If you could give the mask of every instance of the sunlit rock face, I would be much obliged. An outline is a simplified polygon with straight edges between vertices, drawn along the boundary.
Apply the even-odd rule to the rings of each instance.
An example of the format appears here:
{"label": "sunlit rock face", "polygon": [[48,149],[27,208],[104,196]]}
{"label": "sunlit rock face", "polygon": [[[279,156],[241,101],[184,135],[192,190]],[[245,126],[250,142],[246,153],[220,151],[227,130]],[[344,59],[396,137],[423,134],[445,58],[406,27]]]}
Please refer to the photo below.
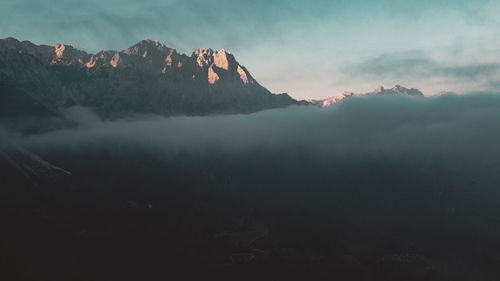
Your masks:
{"label": "sunlit rock face", "polygon": [[82,51],[76,49],[71,46],[66,46],[61,43],[57,43],[54,47],[55,56],[52,57],[51,64],[57,64],[70,65],[75,64],[82,65],[85,61],[89,60],[89,55]]}
{"label": "sunlit rock face", "polygon": [[192,53],[192,58],[196,58],[196,63],[201,70],[208,69],[208,80],[211,85],[223,77],[226,81],[229,80],[244,84],[255,83],[255,81],[244,67],[239,64],[231,53],[223,49],[219,51],[215,51],[211,49],[197,49]]}
{"label": "sunlit rock face", "polygon": [[95,54],[90,54],[59,42],[55,46],[36,45],[28,41],[19,41],[13,38],[0,39],[0,83],[6,95],[24,95],[51,110],[56,111],[68,106],[80,105],[94,108],[102,117],[113,118],[125,115],[148,113],[168,115],[179,114],[248,113],[268,108],[281,107],[300,103],[285,94],[275,95],[257,83],[245,67],[239,64],[233,55],[225,50],[197,49],[190,56],[179,53],[156,40],[143,40],[123,51],[101,51]]}
{"label": "sunlit rock face", "polygon": [[214,84],[220,79],[217,73],[214,71],[213,66],[210,66],[208,69],[208,80],[210,84]]}
{"label": "sunlit rock face", "polygon": [[357,93],[345,91],[334,96],[322,99],[314,100],[309,100],[310,103],[324,108],[336,105],[342,102],[348,98],[365,96],[378,95],[402,95],[422,97],[424,96],[422,92],[418,89],[412,88],[407,88],[397,85],[390,89],[385,89],[382,85],[373,91],[366,93]]}

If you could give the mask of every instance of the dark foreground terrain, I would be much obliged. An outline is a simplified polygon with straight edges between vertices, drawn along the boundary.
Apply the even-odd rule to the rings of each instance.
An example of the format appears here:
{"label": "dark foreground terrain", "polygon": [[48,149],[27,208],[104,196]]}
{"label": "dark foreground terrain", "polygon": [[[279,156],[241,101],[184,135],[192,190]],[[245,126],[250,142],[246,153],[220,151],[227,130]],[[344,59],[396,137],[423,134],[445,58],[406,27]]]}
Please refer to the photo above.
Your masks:
{"label": "dark foreground terrain", "polygon": [[[364,159],[362,168],[356,163],[344,162],[343,166],[316,169],[313,162],[298,151],[292,157],[279,154],[260,159],[254,154],[245,156],[245,162],[225,155],[218,159],[203,159],[194,166],[191,160],[177,154],[174,161],[164,161],[145,151],[130,153],[131,146],[106,150],[92,149],[84,154],[62,152],[53,159],[74,172],[73,176],[64,173],[36,188],[19,173],[4,168],[2,190],[1,275],[8,280],[168,280],[172,277],[214,276],[241,279],[273,279],[334,277],[343,280],[498,280],[500,222],[498,218],[498,191],[489,189],[488,184],[442,170],[429,171],[419,170],[419,164],[403,166],[390,162],[380,167],[376,159]],[[299,156],[301,164],[285,164],[295,162]]]}
{"label": "dark foreground terrain", "polygon": [[[80,140],[94,131],[72,132],[73,142],[58,134],[20,144],[4,143],[1,151],[0,280],[341,280],[500,280],[500,197],[498,169],[498,135],[494,130],[498,114],[491,110],[499,100],[488,96],[474,105],[477,115],[471,119],[460,104],[472,104],[470,100],[453,97],[441,98],[431,104],[453,104],[436,116],[424,110],[429,108],[428,101],[401,100],[401,113],[387,114],[388,108],[397,111],[390,100],[372,104],[369,120],[360,121],[356,108],[363,108],[365,101],[325,112],[312,108],[312,114],[296,113],[300,117],[285,119],[286,111],[243,117],[196,119],[187,128],[195,130],[217,124],[219,130],[213,133],[215,144],[180,130],[174,136],[181,141],[174,149],[158,151],[157,145],[174,146],[137,133],[120,140],[120,130],[106,127],[110,137],[99,136],[92,139]],[[141,127],[158,133],[154,126],[141,123]],[[297,125],[301,130],[300,135],[288,135]],[[229,120],[238,120],[243,129],[233,126]],[[257,128],[247,118],[266,125]],[[164,127],[170,139],[172,125]],[[398,130],[405,132],[409,125],[412,133],[398,134]],[[458,127],[448,120],[461,120]],[[283,120],[304,123],[288,125]],[[331,133],[318,136],[320,129]]]}

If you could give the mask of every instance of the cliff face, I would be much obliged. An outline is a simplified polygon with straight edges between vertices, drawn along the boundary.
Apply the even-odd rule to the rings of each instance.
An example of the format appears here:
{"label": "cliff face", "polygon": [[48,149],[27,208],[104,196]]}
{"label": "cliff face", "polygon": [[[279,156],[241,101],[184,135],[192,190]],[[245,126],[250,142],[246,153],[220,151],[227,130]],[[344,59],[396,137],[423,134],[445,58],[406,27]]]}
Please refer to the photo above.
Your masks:
{"label": "cliff face", "polygon": [[[245,67],[239,64],[231,53],[224,50],[216,51],[209,49],[195,50],[191,56],[182,54],[156,41],[144,40],[123,51],[102,51],[96,54],[90,54],[60,43],[54,46],[36,45],[28,41],[21,42],[13,38],[0,39],[0,87],[3,106],[16,113],[25,111],[32,112],[35,107],[37,114],[52,114],[63,108],[78,105],[94,108],[104,118],[115,118],[135,114],[150,114],[173,115],[179,114],[198,115],[224,113],[248,113],[269,108],[282,107],[300,103],[285,94],[275,95],[260,85],[251,75]],[[29,109],[22,107],[29,104]]]}

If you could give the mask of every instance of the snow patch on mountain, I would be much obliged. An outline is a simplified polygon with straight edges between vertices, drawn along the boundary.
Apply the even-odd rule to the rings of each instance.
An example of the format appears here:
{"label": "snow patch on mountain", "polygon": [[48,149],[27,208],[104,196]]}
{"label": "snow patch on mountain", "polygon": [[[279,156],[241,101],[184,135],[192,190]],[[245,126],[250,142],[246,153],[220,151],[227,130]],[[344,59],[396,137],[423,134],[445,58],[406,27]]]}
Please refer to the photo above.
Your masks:
{"label": "snow patch on mountain", "polygon": [[407,88],[397,85],[392,88],[387,89],[382,86],[380,86],[374,90],[370,92],[366,93],[356,93],[347,91],[338,94],[334,96],[321,99],[313,99],[307,101],[310,103],[324,108],[339,104],[348,98],[355,97],[367,96],[376,95],[402,95],[424,97],[423,93],[417,88]]}

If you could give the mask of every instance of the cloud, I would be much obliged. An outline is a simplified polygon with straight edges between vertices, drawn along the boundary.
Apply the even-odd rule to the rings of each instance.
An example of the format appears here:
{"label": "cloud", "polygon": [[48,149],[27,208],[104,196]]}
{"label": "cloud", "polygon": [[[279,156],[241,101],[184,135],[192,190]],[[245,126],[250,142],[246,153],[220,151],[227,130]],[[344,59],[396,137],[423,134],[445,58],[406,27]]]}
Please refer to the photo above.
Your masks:
{"label": "cloud", "polygon": [[63,116],[71,122],[75,122],[77,124],[81,126],[85,126],[87,125],[91,126],[99,122],[100,122],[100,118],[98,116],[94,111],[89,108],[84,107],[80,106],[75,106],[67,108],[63,112]]}
{"label": "cloud", "polygon": [[422,52],[413,51],[393,54],[386,54],[363,62],[355,68],[358,73],[371,75],[386,76],[392,75],[401,76],[417,76],[421,78],[426,78],[438,75],[453,78],[467,78],[474,79],[480,77],[489,77],[498,75],[500,70],[500,63],[482,63],[455,65],[449,65],[441,63],[426,56]]}
{"label": "cloud", "polygon": [[[416,21],[426,15],[428,11],[446,9],[449,14],[456,13],[475,22],[490,18],[484,15],[484,11],[465,1],[428,1],[424,4],[419,1],[406,1],[399,3],[392,1],[380,1],[376,3],[368,3],[364,1],[331,1],[317,0],[312,4],[299,1],[266,1],[260,0],[241,3],[225,0],[203,1],[199,0],[183,1],[176,0],[143,2],[133,0],[113,1],[102,1],[90,0],[83,4],[79,1],[64,1],[56,0],[45,2],[26,0],[6,0],[0,13],[0,22],[4,27],[0,35],[18,37],[40,43],[49,43],[61,41],[73,44],[92,52],[105,48],[119,49],[124,48],[146,37],[153,37],[175,47],[190,51],[195,47],[217,47],[236,48],[275,40],[285,33],[289,34],[299,29],[309,33],[314,25],[334,22],[339,23],[348,21],[352,24],[362,22],[370,24],[372,17],[389,18],[398,21]],[[33,30],[32,26],[38,26],[37,31]],[[351,21],[355,16],[356,22]]]}
{"label": "cloud", "polygon": [[386,54],[367,60],[357,65],[350,70],[354,74],[375,77],[390,77],[394,79],[403,79],[422,80],[439,79],[451,82],[469,83],[466,91],[470,90],[474,86],[470,86],[478,81],[490,89],[494,89],[500,80],[500,62],[479,63],[470,63],[456,64],[440,62],[431,58],[421,51],[410,51],[408,52]]}
{"label": "cloud", "polygon": [[[149,116],[133,120],[99,121],[91,114],[80,109],[72,111],[74,120],[85,120],[83,124],[76,128],[18,138],[15,142],[31,147],[39,148],[84,147],[89,144],[106,143],[120,144],[125,143],[156,150],[165,155],[185,153],[196,157],[218,151],[224,155],[247,155],[257,151],[265,155],[270,155],[278,152],[292,155],[300,151],[315,159],[339,164],[340,159],[356,159],[360,157],[386,157],[406,163],[413,161],[436,161],[448,168],[454,167],[461,170],[475,170],[479,167],[489,169],[498,167],[500,134],[496,127],[500,120],[500,94],[470,94],[465,96],[447,95],[431,98],[389,97],[370,97],[354,98],[330,109],[303,106],[269,110],[248,115],[227,115],[207,117],[167,117]],[[483,166],[489,162],[489,167]]]}

